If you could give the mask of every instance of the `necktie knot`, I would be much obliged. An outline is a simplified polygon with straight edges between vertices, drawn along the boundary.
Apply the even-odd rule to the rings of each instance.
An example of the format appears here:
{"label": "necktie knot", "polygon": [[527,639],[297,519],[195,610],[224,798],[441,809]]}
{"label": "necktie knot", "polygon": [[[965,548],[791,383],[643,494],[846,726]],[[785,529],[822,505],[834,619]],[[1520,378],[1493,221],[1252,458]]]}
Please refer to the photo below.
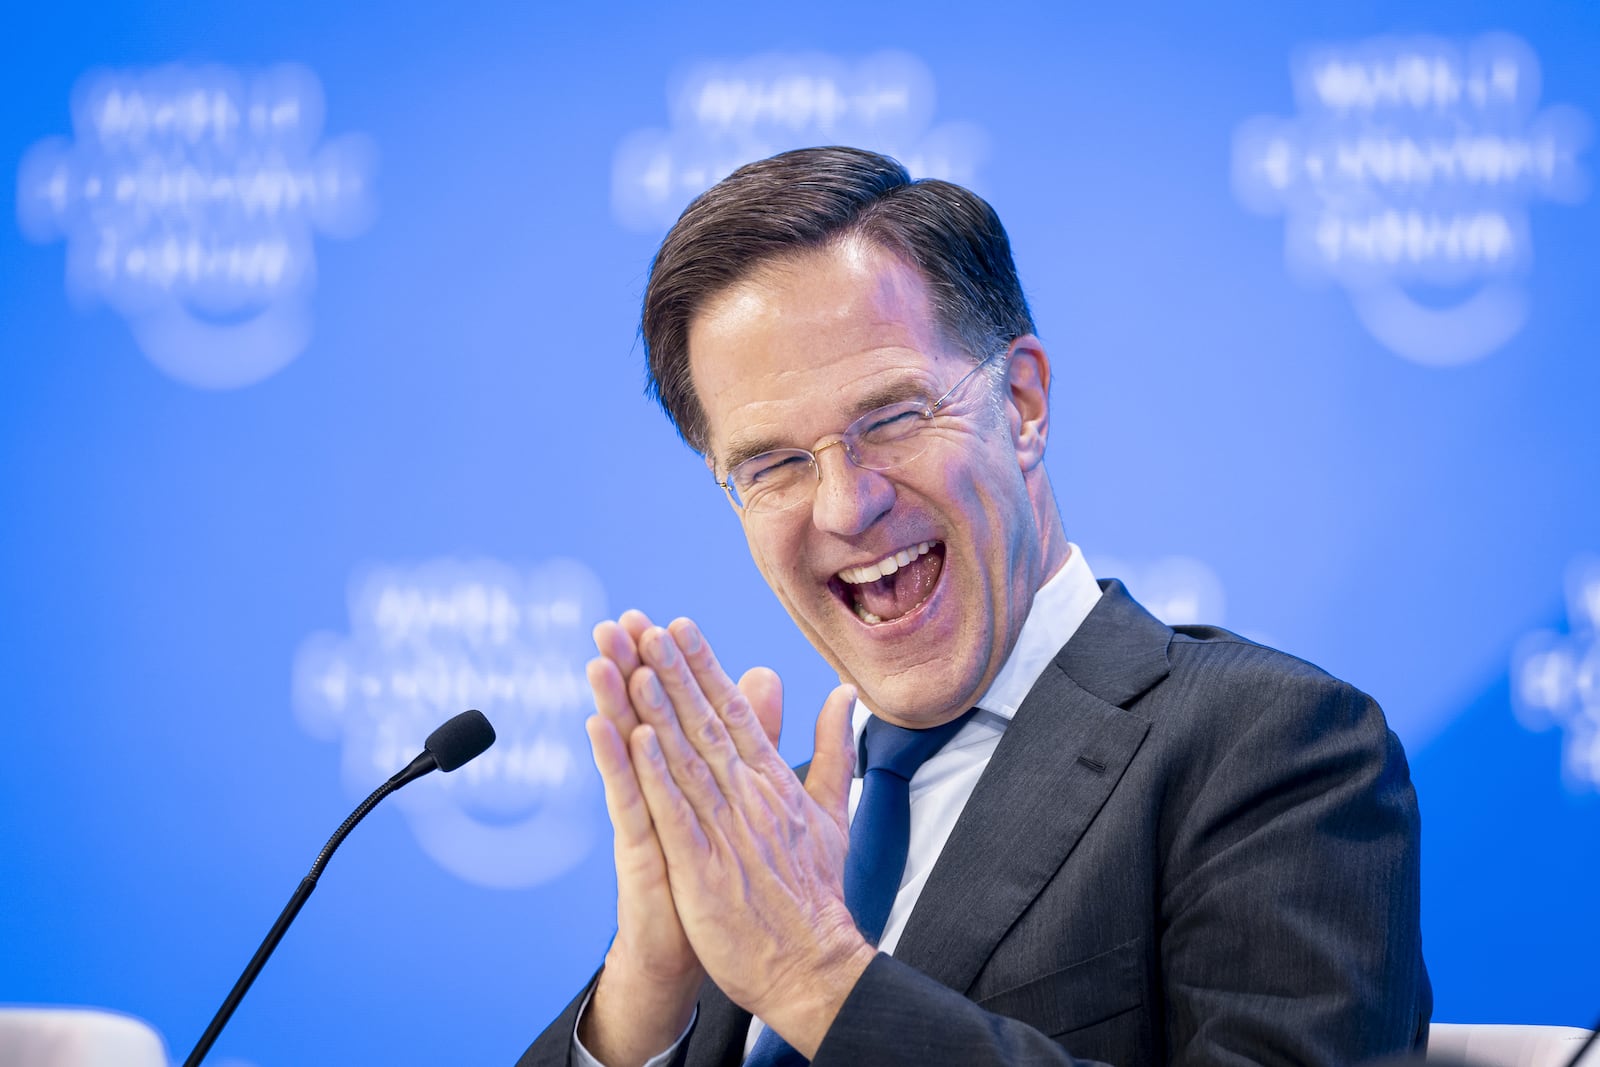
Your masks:
{"label": "necktie knot", "polygon": [[922,764],[940,749],[965,723],[972,714],[970,710],[956,719],[932,728],[916,730],[894,725],[874,715],[866,722],[861,745],[862,773],[883,769],[908,782]]}

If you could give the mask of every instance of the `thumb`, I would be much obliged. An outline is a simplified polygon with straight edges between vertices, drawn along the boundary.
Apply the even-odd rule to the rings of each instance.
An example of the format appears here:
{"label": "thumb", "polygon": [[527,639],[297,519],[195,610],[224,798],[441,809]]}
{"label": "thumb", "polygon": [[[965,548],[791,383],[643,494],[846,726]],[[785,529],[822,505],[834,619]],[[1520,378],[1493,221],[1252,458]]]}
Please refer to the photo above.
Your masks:
{"label": "thumb", "polygon": [[778,746],[782,722],[782,707],[783,693],[781,680],[777,673],[767,667],[755,667],[746,672],[736,684],[754,712],[768,740],[774,748]]}
{"label": "thumb", "polygon": [[815,750],[805,782],[805,789],[814,801],[833,818],[842,830],[848,831],[848,802],[850,786],[855,767],[856,752],[851,722],[851,714],[857,695],[855,687],[846,684],[838,686],[829,695],[817,717]]}

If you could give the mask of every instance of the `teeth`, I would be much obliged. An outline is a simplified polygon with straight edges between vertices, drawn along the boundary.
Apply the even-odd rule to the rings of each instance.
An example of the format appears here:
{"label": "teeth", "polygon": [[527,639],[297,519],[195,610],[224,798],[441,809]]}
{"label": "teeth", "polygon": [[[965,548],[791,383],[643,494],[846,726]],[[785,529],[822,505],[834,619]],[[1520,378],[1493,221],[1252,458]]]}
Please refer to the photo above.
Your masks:
{"label": "teeth", "polygon": [[863,606],[858,604],[855,608],[857,615],[865,622],[870,625],[882,622],[882,618],[869,611]]}
{"label": "teeth", "polygon": [[[896,573],[902,567],[930,551],[935,542],[926,540],[908,549],[902,550],[876,562],[856,567],[846,568],[837,573],[840,580],[848,584],[857,585],[875,581],[884,576]],[[881,621],[875,617],[867,620],[871,622]]]}

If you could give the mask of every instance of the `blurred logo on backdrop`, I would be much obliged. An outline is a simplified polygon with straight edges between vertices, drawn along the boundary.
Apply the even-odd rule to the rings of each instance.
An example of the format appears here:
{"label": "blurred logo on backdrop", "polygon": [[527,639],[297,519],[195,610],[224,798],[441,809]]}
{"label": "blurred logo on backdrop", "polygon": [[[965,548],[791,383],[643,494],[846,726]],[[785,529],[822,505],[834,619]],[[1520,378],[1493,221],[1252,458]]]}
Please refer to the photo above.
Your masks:
{"label": "blurred logo on backdrop", "polygon": [[310,339],[309,295],[315,280],[313,233],[350,238],[370,223],[375,152],[368,138],[351,134],[321,142],[324,108],[321,84],[311,71],[287,64],[248,74],[222,66],[178,66],[88,73],[72,92],[72,139],[53,137],[37,143],[23,156],[18,179],[18,219],[24,235],[38,243],[66,239],[68,292],[84,303],[104,302],[127,320],[141,350],[173,379],[201,388],[224,389],[251,385],[277,372],[302,352]]}
{"label": "blurred logo on backdrop", "polygon": [[1577,159],[1591,136],[1588,118],[1570,105],[1539,107],[1541,75],[1537,56],[1525,42],[1508,34],[1488,34],[1463,43],[1435,38],[1381,38],[1353,44],[1307,47],[1291,61],[1297,117],[1258,116],[1240,124],[1233,142],[1233,187],[1240,202],[1254,212],[1285,215],[1287,264],[1302,280],[1340,285],[1369,334],[1391,351],[1421,365],[1439,367],[1475,362],[1500,348],[1520,332],[1531,310],[1523,281],[1534,259],[1528,205],[1540,199],[1573,205],[1587,197],[1587,177]]}
{"label": "blurred logo on backdrop", "polygon": [[465,708],[480,708],[494,725],[498,739],[486,753],[452,773],[431,775],[395,796],[423,850],[446,870],[476,885],[514,889],[548,882],[583,859],[598,835],[598,777],[590,772],[584,720],[594,710],[584,666],[593,653],[591,628],[605,616],[606,598],[597,575],[577,561],[557,560],[523,570],[499,562],[439,560],[411,567],[373,566],[354,575],[350,589],[350,634],[315,633],[302,642],[294,667],[294,707],[300,722],[314,737],[343,743],[342,773],[353,795],[363,795],[411,759],[435,726]]}
{"label": "blurred logo on backdrop", "polygon": [[1562,772],[1569,791],[1600,789],[1600,556],[1580,556],[1569,565],[1566,575],[1567,633],[1545,630],[1530,633],[1520,641],[1512,656],[1512,708],[1521,725],[1532,731],[1544,731],[1558,726],[1564,734]]}
{"label": "blurred logo on backdrop", "polygon": [[917,177],[935,177],[970,185],[988,149],[983,129],[969,122],[934,123],[936,96],[934,77],[922,59],[889,50],[854,61],[823,54],[765,54],[734,61],[701,62],[686,69],[668,88],[670,129],[642,129],[627,135],[615,150],[612,174],[612,210],[622,226],[650,233],[669,226],[694,197],[743,164],[788,149],[824,144],[861,145],[895,156]]}

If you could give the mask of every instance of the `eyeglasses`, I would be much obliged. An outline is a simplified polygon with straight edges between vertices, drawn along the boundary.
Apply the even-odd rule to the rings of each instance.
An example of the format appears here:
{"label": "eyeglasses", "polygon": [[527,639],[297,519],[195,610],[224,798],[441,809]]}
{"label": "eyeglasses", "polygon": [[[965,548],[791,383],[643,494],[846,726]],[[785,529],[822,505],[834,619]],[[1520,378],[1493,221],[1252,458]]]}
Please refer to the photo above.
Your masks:
{"label": "eyeglasses", "polygon": [[746,514],[781,512],[811,501],[821,477],[817,456],[837,444],[856,467],[876,471],[890,470],[915,460],[927,449],[927,433],[933,419],[979,371],[1005,353],[997,353],[982,360],[940,397],[932,402],[912,400],[896,402],[869,411],[854,420],[839,438],[813,451],[799,448],[778,449],[759,454],[735,465],[719,483],[735,506]]}

